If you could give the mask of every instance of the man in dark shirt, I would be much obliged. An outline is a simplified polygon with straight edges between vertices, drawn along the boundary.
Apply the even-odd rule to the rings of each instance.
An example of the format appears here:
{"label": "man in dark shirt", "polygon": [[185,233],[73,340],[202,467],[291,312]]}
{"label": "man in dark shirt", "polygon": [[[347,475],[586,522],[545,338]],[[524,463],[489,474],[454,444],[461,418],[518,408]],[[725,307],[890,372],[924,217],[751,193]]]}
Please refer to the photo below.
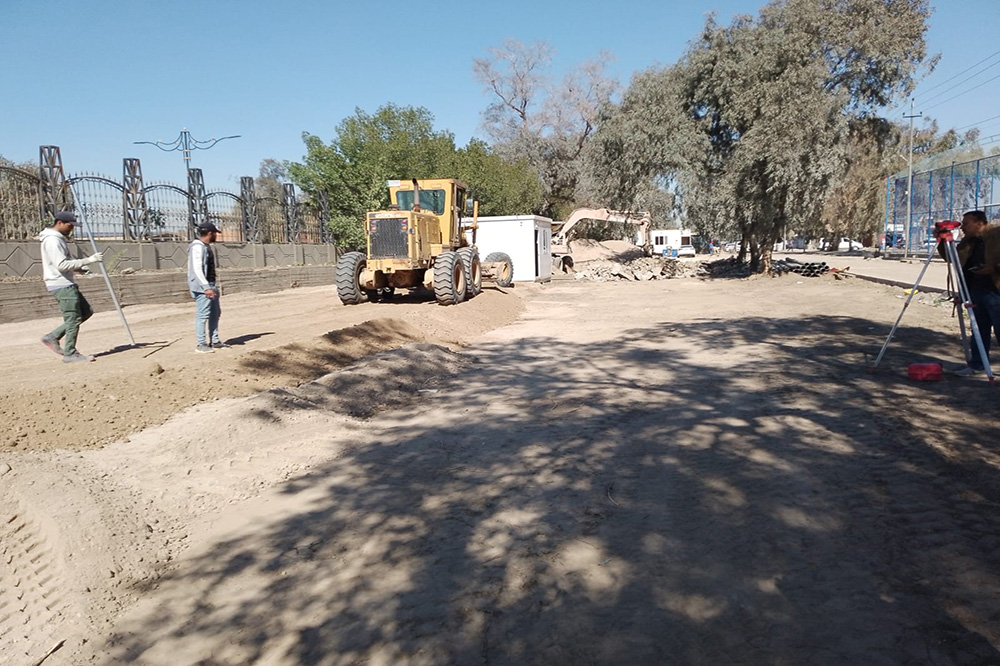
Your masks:
{"label": "man in dark shirt", "polygon": [[[994,331],[1000,343],[1000,270],[1000,266],[987,264],[986,247],[983,237],[989,226],[984,211],[975,210],[965,213],[962,222],[963,237],[956,247],[974,310],[979,332],[988,358],[991,345],[991,331]],[[983,371],[984,363],[976,344],[971,344],[971,358],[966,367],[959,370],[954,373],[961,376],[973,376]]]}

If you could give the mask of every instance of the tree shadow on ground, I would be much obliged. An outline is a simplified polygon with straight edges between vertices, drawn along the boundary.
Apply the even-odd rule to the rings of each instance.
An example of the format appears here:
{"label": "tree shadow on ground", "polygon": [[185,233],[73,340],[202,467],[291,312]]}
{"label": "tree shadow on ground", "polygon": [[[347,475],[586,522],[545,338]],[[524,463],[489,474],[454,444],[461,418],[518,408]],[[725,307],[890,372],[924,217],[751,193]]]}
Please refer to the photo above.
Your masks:
{"label": "tree shadow on ground", "polygon": [[[900,366],[904,360],[930,358],[955,344],[945,335],[903,327],[878,373],[869,373],[863,358],[881,345],[875,322],[846,316],[790,319],[754,318],[662,325],[625,332],[618,340],[573,346],[542,337],[482,346],[467,355],[477,362],[381,416],[370,440],[343,446],[329,463],[290,481],[260,506],[262,519],[202,552],[191,554],[155,583],[155,606],[119,626],[107,648],[114,661],[210,663],[645,664],[821,664],[998,663],[1000,603],[1000,485],[997,480],[997,395],[980,382],[908,383]],[[274,411],[329,408],[339,403],[301,395],[294,405],[275,397]],[[433,369],[401,364],[395,372],[409,384]],[[350,439],[331,432],[331,445]]]}

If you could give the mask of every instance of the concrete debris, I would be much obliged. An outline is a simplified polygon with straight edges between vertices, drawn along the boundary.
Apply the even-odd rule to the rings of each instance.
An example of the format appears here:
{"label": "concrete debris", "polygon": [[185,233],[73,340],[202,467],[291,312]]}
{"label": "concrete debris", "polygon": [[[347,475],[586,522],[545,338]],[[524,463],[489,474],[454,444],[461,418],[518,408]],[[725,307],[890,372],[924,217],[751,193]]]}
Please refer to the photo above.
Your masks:
{"label": "concrete debris", "polygon": [[624,253],[617,255],[612,259],[601,259],[577,263],[574,277],[578,280],[607,281],[645,281],[697,275],[697,264],[690,262],[682,262],[675,258],[647,257],[639,253]]}
{"label": "concrete debris", "polygon": [[[637,248],[610,257],[577,262],[575,279],[598,281],[642,281],[686,277],[711,278],[720,277],[733,278],[750,277],[752,273],[748,265],[737,261],[734,256],[715,260],[685,261],[674,258],[646,257]],[[805,277],[816,277],[843,269],[832,269],[824,262],[802,262],[789,258],[775,260],[772,264],[772,272],[776,275],[792,273]]]}

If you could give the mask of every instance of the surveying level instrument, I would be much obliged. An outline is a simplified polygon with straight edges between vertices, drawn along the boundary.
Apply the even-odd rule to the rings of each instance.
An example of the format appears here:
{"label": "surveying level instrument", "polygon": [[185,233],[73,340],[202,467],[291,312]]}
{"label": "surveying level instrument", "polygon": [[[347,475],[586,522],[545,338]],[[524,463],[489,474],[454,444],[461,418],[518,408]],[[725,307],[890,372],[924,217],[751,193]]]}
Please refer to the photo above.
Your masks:
{"label": "surveying level instrument", "polygon": [[[977,323],[975,309],[971,299],[954,238],[953,231],[962,223],[950,220],[935,223],[935,236],[943,245],[950,275],[955,277],[959,292],[955,297],[955,302],[962,305],[969,318],[972,340],[976,345],[983,363],[985,373],[991,385],[994,385],[994,377]],[[927,269],[934,256],[937,246],[932,245],[929,249],[927,258],[917,278],[904,303],[903,307],[871,368],[872,371],[879,365]],[[959,312],[959,323],[964,355],[967,363],[971,362],[972,352],[970,341],[965,329],[964,317]]]}

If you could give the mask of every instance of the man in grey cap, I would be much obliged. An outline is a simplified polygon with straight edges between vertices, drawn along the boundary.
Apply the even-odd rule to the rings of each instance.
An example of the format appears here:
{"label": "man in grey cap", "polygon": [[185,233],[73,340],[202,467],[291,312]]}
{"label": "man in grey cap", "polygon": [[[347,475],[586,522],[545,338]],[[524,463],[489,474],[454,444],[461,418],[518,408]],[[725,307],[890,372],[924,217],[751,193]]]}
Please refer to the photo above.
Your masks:
{"label": "man in grey cap", "polygon": [[83,259],[71,259],[66,239],[73,231],[77,218],[72,211],[60,211],[55,214],[53,225],[40,233],[43,276],[46,287],[58,302],[64,320],[62,324],[41,339],[42,343],[56,353],[61,355],[64,363],[91,362],[96,358],[77,352],[76,343],[80,324],[92,316],[93,310],[75,283],[74,274],[85,266],[103,261],[103,254],[99,252]]}
{"label": "man in grey cap", "polygon": [[[216,349],[230,347],[221,341],[218,330],[221,313],[220,295],[217,285],[215,258],[210,245],[215,242],[219,231],[216,226],[208,221],[197,226],[199,238],[190,243],[187,269],[188,285],[192,296],[196,301],[195,331],[197,344],[196,353],[213,353]],[[208,330],[206,337],[206,323]]]}

